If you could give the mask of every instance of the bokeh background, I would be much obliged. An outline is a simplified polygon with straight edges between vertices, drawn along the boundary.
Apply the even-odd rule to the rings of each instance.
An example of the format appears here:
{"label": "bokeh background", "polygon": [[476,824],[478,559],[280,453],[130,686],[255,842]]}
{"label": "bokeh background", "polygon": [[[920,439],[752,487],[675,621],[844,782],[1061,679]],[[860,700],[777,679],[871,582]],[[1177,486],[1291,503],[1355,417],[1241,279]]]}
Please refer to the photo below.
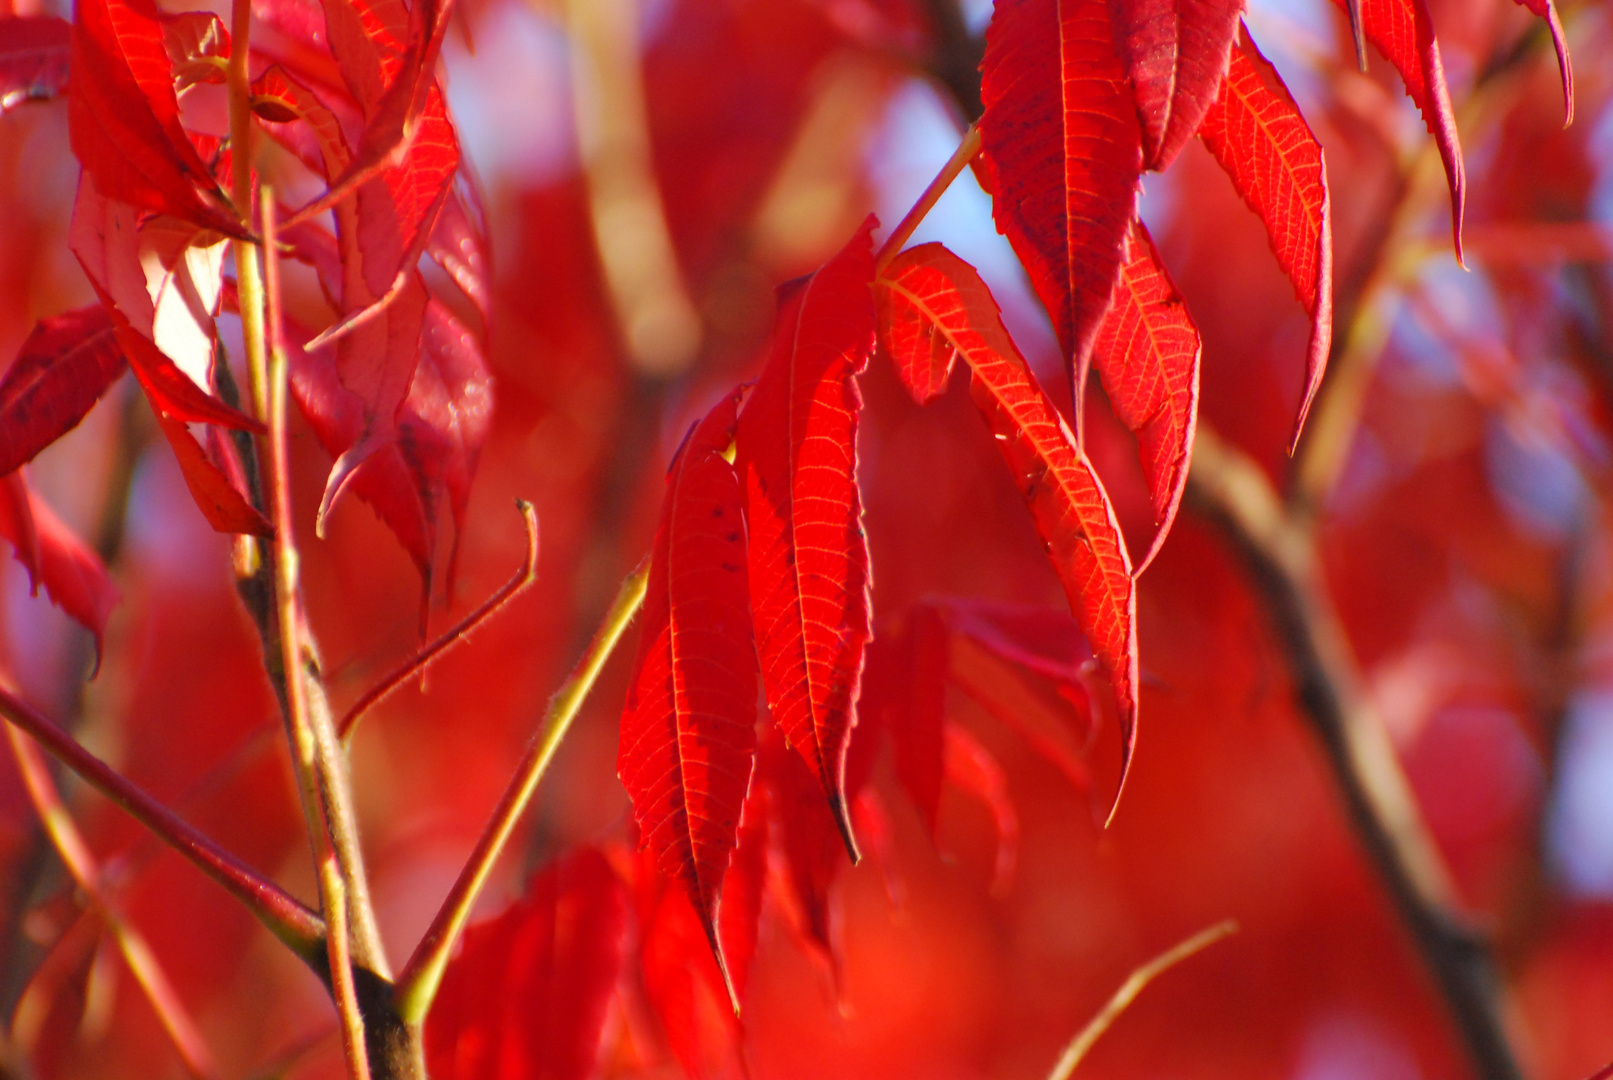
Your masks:
{"label": "bokeh background", "polygon": [[[1578,67],[1576,123],[1564,131],[1556,63],[1539,22],[1511,0],[1432,0],[1469,167],[1468,270],[1453,261],[1444,181],[1420,120],[1383,58],[1356,72],[1342,13],[1320,0],[1254,0],[1247,24],[1286,80],[1328,154],[1340,295],[1361,408],[1315,511],[1327,580],[1365,679],[1477,929],[1495,948],[1519,1052],[1531,1078],[1578,1080],[1613,1059],[1613,599],[1608,522],[1613,379],[1613,10],[1599,0],[1569,0],[1561,9]],[[450,596],[435,595],[431,625],[443,628],[515,570],[523,544],[515,497],[535,502],[543,533],[539,583],[464,647],[367,719],[352,761],[384,934],[400,961],[429,918],[617,583],[649,547],[665,463],[692,418],[756,368],[779,282],[814,269],[872,212],[896,222],[955,147],[963,114],[936,72],[949,56],[937,12],[982,31],[990,5],[909,0],[461,0],[445,58],[449,102],[485,198],[496,285],[488,348],[497,398]],[[1016,829],[1013,876],[993,889],[1004,817],[948,790],[933,846],[880,758],[874,780],[891,824],[886,856],[840,872],[835,901],[839,966],[825,967],[769,908],[745,1009],[748,1068],[756,1079],[1044,1077],[1062,1047],[1134,966],[1195,930],[1233,916],[1243,929],[1150,987],[1081,1066],[1086,1077],[1453,1080],[1470,1074],[1441,1003],[1352,834],[1260,602],[1215,528],[1186,511],[1138,591],[1143,687],[1139,754],[1114,826],[1096,824],[1093,800],[1026,742],[954,690],[947,709],[1000,763]],[[228,544],[203,522],[129,379],[76,430],[30,466],[30,483],[112,561],[122,595],[98,676],[84,684],[93,646],[6,560],[0,568],[0,663],[31,699],[250,863],[312,897],[307,845],[255,637],[232,592]],[[962,385],[920,411],[878,358],[865,375],[861,462],[879,620],[932,594],[1061,607],[1058,582]],[[103,801],[63,781],[94,849],[130,867],[117,893],[171,975],[228,1076],[339,1076],[333,1017],[322,987],[222,894]],[[1164,176],[1148,175],[1142,212],[1205,338],[1203,418],[1285,486],[1308,327],[1254,217],[1196,142]],[[183,1075],[177,1058],[105,936],[87,929],[9,763],[0,763],[0,1006],[17,1075],[133,1078]],[[340,504],[322,541],[310,528],[329,460],[300,427],[294,453],[311,619],[340,708],[417,645],[418,574],[395,540],[358,500]],[[94,299],[65,242],[77,168],[68,148],[65,103],[23,107],[0,120],[0,358],[11,357],[35,320]],[[621,843],[630,814],[615,773],[616,731],[630,649],[610,663],[484,905],[497,912],[535,868],[576,845]],[[1056,399],[1067,398],[1051,331],[971,176],[963,175],[920,229],[978,265]],[[1087,430],[1136,551],[1153,529],[1133,450],[1096,391]],[[610,1077],[680,1075],[654,1034],[623,1000],[608,1023],[601,1068]],[[606,198],[653,212],[623,228],[594,227]],[[328,321],[311,283],[291,281],[293,306],[312,324]],[[1114,749],[1100,737],[1089,750],[1100,775]]]}

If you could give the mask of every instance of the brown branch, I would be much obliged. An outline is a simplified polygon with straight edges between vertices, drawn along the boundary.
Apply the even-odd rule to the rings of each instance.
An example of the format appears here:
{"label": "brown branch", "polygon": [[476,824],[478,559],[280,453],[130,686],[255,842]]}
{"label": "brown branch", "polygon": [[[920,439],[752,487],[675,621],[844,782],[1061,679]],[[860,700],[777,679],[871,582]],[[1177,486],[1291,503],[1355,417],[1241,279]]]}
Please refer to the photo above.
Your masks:
{"label": "brown branch", "polygon": [[1307,524],[1285,508],[1261,469],[1242,452],[1226,444],[1201,420],[1187,486],[1187,502],[1219,525],[1243,561],[1288,659],[1300,710],[1321,743],[1355,831],[1384,882],[1394,906],[1445,999],[1456,1028],[1481,1080],[1522,1080],[1506,1036],[1501,995],[1487,947],[1459,911],[1449,875],[1423,819],[1384,726],[1370,704],[1348,642],[1321,579],[1313,536]]}

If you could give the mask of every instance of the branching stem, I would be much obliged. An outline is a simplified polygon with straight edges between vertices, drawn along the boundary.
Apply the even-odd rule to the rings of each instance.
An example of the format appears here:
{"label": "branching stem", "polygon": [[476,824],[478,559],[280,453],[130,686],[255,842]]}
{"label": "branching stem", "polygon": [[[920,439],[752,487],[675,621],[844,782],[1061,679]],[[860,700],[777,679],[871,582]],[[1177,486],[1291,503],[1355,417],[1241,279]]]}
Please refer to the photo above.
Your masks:
{"label": "branching stem", "polygon": [[143,790],[84,749],[71,736],[8,689],[0,685],[0,713],[102,794],[110,799],[245,905],[252,914],[298,955],[317,968],[322,962],[325,925],[319,916],[270,881],[253,872]]}
{"label": "branching stem", "polygon": [[574,671],[552,699],[542,728],[534,739],[459,876],[422,939],[397,979],[395,997],[400,1015],[410,1025],[422,1024],[439,986],[450,953],[480,891],[609,656],[641,606],[647,589],[647,561],[626,578]]}

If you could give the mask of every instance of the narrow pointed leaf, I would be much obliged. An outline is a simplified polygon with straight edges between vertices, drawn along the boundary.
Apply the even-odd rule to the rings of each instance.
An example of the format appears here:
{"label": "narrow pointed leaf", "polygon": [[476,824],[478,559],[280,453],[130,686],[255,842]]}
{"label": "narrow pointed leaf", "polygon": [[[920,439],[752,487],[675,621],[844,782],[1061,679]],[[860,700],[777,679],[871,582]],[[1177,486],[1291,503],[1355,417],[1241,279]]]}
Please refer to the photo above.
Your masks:
{"label": "narrow pointed leaf", "polygon": [[[1451,196],[1453,244],[1458,262],[1462,261],[1462,225],[1465,207],[1465,170],[1455,119],[1445,79],[1442,61],[1426,0],[1361,0],[1360,7],[1363,34],[1390,62],[1403,79],[1408,94],[1421,113],[1442,157]],[[1342,6],[1346,0],[1335,0]]]}
{"label": "narrow pointed leaf", "polygon": [[1121,262],[1127,225],[1133,216],[1142,162],[1142,146],[1136,104],[1115,44],[1107,0],[1001,0],[988,29],[982,71],[983,114],[979,123],[983,150],[976,163],[984,186],[992,195],[994,220],[1018,255],[1049,314],[1071,370],[1077,401],[1081,399],[1093,338],[1107,306]]}
{"label": "narrow pointed leaf", "polygon": [[97,304],[38,321],[0,383],[0,475],[9,474],[74,427],[127,367],[105,308]]}
{"label": "narrow pointed leaf", "polygon": [[1564,99],[1565,118],[1564,127],[1571,125],[1574,117],[1574,88],[1572,64],[1565,33],[1554,0],[1515,0],[1519,4],[1546,21],[1557,57]]}
{"label": "narrow pointed leaf", "polygon": [[1243,0],[1108,0],[1118,49],[1135,91],[1148,169],[1164,170],[1195,131],[1221,84],[1227,66],[1228,52],[1236,34]]}
{"label": "narrow pointed leaf", "polygon": [[1332,244],[1329,194],[1323,152],[1275,69],[1267,62],[1247,35],[1243,35],[1233,52],[1227,79],[1217,100],[1206,115],[1200,133],[1205,144],[1232,179],[1235,189],[1265,225],[1276,258],[1313,323],[1308,348],[1306,385],[1291,441],[1296,442],[1325,371],[1332,336]]}
{"label": "narrow pointed leaf", "polygon": [[736,842],[755,751],[756,661],[746,589],[745,533],[738,475],[725,454],[732,443],[738,404],[738,393],[722,401],[696,428],[671,469],[649,573],[638,656],[622,719],[618,772],[631,798],[643,845],[654,852],[660,873],[682,884],[728,979],[717,928],[723,883]]}
{"label": "narrow pointed leaf", "polygon": [[182,127],[161,18],[151,0],[86,0],[77,6],[73,32],[69,129],[73,151],[102,191],[117,192],[119,198],[142,208],[172,214],[194,224],[241,237],[247,233]]}
{"label": "narrow pointed leaf", "polygon": [[[1108,496],[1058,412],[1042,392],[1003,325],[996,302],[974,268],[936,243],[905,250],[885,268],[878,281],[883,339],[900,372],[926,368],[935,352],[933,336],[942,336],[972,367],[971,392],[1019,486],[1065,591],[1069,604],[1112,686],[1123,730],[1122,785],[1136,739],[1138,679],[1134,586],[1130,560]],[[929,336],[912,328],[925,321],[937,327]],[[900,355],[904,348],[923,353],[922,361]]]}
{"label": "narrow pointed leaf", "polygon": [[217,532],[273,537],[273,525],[253,506],[230,476],[208,457],[202,446],[190,432],[183,421],[158,411],[156,415],[161,430],[173,451],[187,486],[206,520]]}
{"label": "narrow pointed leaf", "polygon": [[99,556],[73,533],[29,487],[20,472],[14,471],[0,477],[0,535],[12,543],[15,555],[28,572],[34,591],[42,584],[55,604],[94,635],[98,662],[108,617],[118,598],[118,592]]}
{"label": "narrow pointed leaf", "polygon": [[1155,511],[1157,529],[1148,551],[1136,565],[1138,574],[1151,562],[1171,529],[1185,488],[1197,416],[1202,343],[1184,303],[1167,274],[1143,224],[1134,221],[1112,304],[1099,333],[1094,352],[1096,369],[1118,417],[1135,436]]}
{"label": "narrow pointed leaf", "polygon": [[596,1072],[608,1011],[622,963],[627,910],[625,891],[606,859],[596,850],[587,847],[560,860],[533,877],[523,897],[497,917],[468,927],[458,956],[450,963],[425,1028],[426,1057],[431,1076],[439,1080],[585,1080]]}
{"label": "narrow pointed leaf", "polygon": [[739,420],[737,450],[745,488],[750,550],[750,587],[763,680],[772,717],[821,785],[853,859],[856,851],[845,803],[845,760],[854,718],[866,643],[870,637],[868,552],[855,473],[857,421],[862,399],[854,378],[864,369],[874,343],[873,270],[869,220],[844,249],[807,280],[783,292],[767,362]]}
{"label": "narrow pointed leaf", "polygon": [[59,96],[66,87],[69,74],[71,23],[53,16],[0,16],[0,116],[30,101],[47,101]]}

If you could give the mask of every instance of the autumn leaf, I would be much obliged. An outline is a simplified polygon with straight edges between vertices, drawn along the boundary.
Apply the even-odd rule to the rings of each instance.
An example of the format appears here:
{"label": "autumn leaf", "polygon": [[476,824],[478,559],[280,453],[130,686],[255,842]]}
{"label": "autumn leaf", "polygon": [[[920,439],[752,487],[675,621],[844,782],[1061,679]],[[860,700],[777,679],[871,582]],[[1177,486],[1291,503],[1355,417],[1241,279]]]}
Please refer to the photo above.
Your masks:
{"label": "autumn leaf", "polygon": [[997,833],[997,846],[991,883],[991,893],[998,897],[1006,896],[1011,887],[1018,858],[1020,832],[1018,814],[1008,793],[1006,779],[1002,766],[986,747],[965,728],[949,720],[944,725],[944,772],[946,780],[957,790],[976,799],[990,814]]}
{"label": "autumn leaf", "polygon": [[1115,40],[1136,95],[1147,168],[1164,170],[1196,130],[1222,81],[1244,0],[1110,0],[1109,7],[1114,26]]}
{"label": "autumn leaf", "polygon": [[[1380,51],[1402,77],[1408,94],[1423,116],[1425,123],[1437,146],[1444,165],[1451,196],[1453,244],[1458,262],[1462,262],[1462,226],[1465,204],[1465,169],[1453,110],[1450,101],[1438,43],[1435,38],[1427,0],[1360,0],[1361,26],[1366,39]],[[1342,7],[1346,1],[1334,0]]]}
{"label": "autumn leaf", "polygon": [[24,16],[0,15],[0,117],[25,103],[51,100],[60,95],[67,86],[70,63],[71,23],[54,16]]}
{"label": "autumn leaf", "polygon": [[0,381],[0,476],[14,471],[78,424],[127,366],[110,318],[103,306],[96,304],[39,321],[22,345],[14,362]]}
{"label": "autumn leaf", "polygon": [[746,587],[745,533],[739,477],[726,455],[732,443],[740,395],[736,393],[720,402],[696,427],[671,468],[649,572],[638,655],[621,724],[618,772],[632,800],[643,845],[654,852],[660,873],[682,885],[704,927],[732,996],[738,997],[717,930],[724,879],[734,848],[754,757],[756,712],[756,663]]}
{"label": "autumn leaf", "polygon": [[247,236],[246,230],[182,128],[161,17],[151,0],[87,0],[78,6],[73,30],[69,130],[73,152],[102,192],[114,192],[120,200],[234,236]]}
{"label": "autumn leaf", "polygon": [[1143,223],[1133,221],[1127,246],[1127,257],[1116,284],[1113,301],[1099,332],[1094,351],[1095,366],[1117,416],[1135,436],[1155,511],[1156,531],[1147,553],[1137,563],[1135,573],[1140,574],[1158,553],[1173,523],[1185,489],[1198,410],[1201,339],[1183,301],[1161,263]]}
{"label": "autumn leaf", "polygon": [[[933,242],[903,252],[884,269],[877,283],[884,343],[911,393],[940,385],[932,365],[960,353],[972,368],[971,391],[1027,503],[1071,607],[1113,687],[1124,736],[1121,769],[1122,786],[1135,744],[1138,682],[1134,584],[1130,560],[1106,492],[1060,416],[1042,392],[1004,326],[994,299],[974,268]],[[934,343],[944,337],[945,350]]]}
{"label": "autumn leaf", "polygon": [[218,532],[273,537],[274,526],[250,502],[240,487],[240,478],[233,477],[216,462],[210,459],[203,447],[182,420],[158,410],[156,416],[160,429],[173,451],[185,482],[197,506],[211,526]]}
{"label": "autumn leaf", "polygon": [[853,378],[864,369],[874,343],[872,217],[844,249],[807,280],[783,288],[767,361],[739,420],[736,459],[744,479],[749,537],[750,590],[766,697],[775,722],[819,782],[854,860],[856,849],[845,802],[845,756],[853,724],[866,643],[870,636],[868,552],[856,479],[856,432],[862,397]]}
{"label": "autumn leaf", "polygon": [[994,220],[1026,268],[1035,291],[1049,313],[1070,368],[1077,402],[1081,401],[1093,340],[1107,306],[1122,261],[1127,225],[1133,216],[1143,158],[1137,106],[1116,48],[1106,0],[1003,0],[995,9],[987,34],[982,73],[981,154],[975,163],[983,186],[992,195]]}
{"label": "autumn leaf", "polygon": [[1564,30],[1553,0],[1515,0],[1520,5],[1546,21],[1558,60],[1560,77],[1563,92],[1565,117],[1564,128],[1571,126],[1574,116],[1574,83],[1571,59]]}
{"label": "autumn leaf", "polygon": [[29,487],[20,471],[12,471],[0,477],[0,535],[12,543],[15,556],[27,571],[34,595],[42,584],[55,604],[94,635],[98,668],[109,613],[118,601],[118,592],[99,556],[79,539]]}
{"label": "autumn leaf", "polygon": [[524,896],[498,916],[467,928],[459,955],[449,966],[424,1031],[430,1076],[442,1080],[583,1080],[595,1074],[608,1012],[622,963],[627,911],[625,891],[607,860],[594,848],[581,848],[545,868],[529,882]]}
{"label": "autumn leaf", "polygon": [[1279,76],[1245,32],[1233,50],[1227,78],[1199,133],[1207,147],[1231,178],[1241,197],[1263,222],[1280,267],[1292,283],[1300,303],[1313,320],[1307,356],[1306,386],[1289,445],[1296,443],[1325,371],[1332,338],[1332,243],[1329,194],[1324,154]]}

